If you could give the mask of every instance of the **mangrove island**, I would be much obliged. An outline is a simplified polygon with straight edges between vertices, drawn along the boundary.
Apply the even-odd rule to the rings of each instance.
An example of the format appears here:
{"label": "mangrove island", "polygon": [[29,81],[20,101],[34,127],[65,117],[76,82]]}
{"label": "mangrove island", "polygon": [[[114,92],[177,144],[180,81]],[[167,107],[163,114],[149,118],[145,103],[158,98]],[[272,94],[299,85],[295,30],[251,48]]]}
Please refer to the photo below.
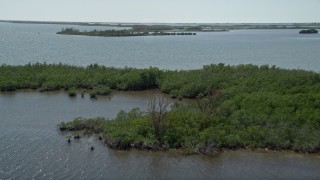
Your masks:
{"label": "mangrove island", "polygon": [[266,65],[261,66],[251,65],[241,65],[233,66],[221,64],[206,65],[202,69],[190,70],[163,70],[153,67],[145,69],[107,67],[95,64],[86,67],[82,67],[59,64],[43,64],[37,63],[20,66],[2,65],[0,69],[0,91],[13,91],[19,89],[38,89],[42,91],[50,91],[64,89],[73,96],[80,92],[95,92],[94,96],[106,95],[115,90],[135,91],[139,90],[158,89],[174,98],[189,98],[194,100],[189,103],[172,103],[170,99],[162,98],[151,99],[147,111],[143,112],[135,108],[128,112],[120,111],[115,119],[107,119],[102,117],[84,118],[77,118],[69,122],[61,122],[58,126],[61,131],[82,131],[86,133],[95,133],[113,149],[123,149],[136,148],[162,150],[171,148],[180,149],[188,153],[208,153],[225,149],[253,148],[251,149],[264,148],[279,150],[292,150],[300,152],[320,152],[320,74],[316,72],[300,70],[289,70]]}
{"label": "mangrove island", "polygon": [[68,28],[64,29],[60,30],[62,31],[57,32],[57,34],[70,35],[77,35],[94,36],[113,37],[119,37],[138,36],[167,36],[186,35],[196,35],[196,33],[190,32],[179,32],[163,31],[155,29],[154,30],[154,31],[140,29],[140,30],[135,29],[115,30],[114,29],[110,30],[101,30],[85,31],[81,31],[77,29],[71,28]]}
{"label": "mangrove island", "polygon": [[315,29],[308,29],[306,30],[302,30],[298,33],[301,34],[316,34],[319,32]]}

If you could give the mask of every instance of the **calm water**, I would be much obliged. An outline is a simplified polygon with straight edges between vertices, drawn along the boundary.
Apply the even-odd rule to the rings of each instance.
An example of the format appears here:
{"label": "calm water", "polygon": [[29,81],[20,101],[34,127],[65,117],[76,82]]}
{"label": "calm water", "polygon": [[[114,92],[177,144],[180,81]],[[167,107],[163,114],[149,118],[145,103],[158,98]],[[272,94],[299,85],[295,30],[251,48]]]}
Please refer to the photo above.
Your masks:
{"label": "calm water", "polygon": [[31,62],[63,63],[84,66],[94,63],[102,64],[108,66],[122,67],[126,66],[133,67],[144,67],[155,66],[164,69],[189,69],[200,68],[204,65],[215,63],[222,63],[234,65],[252,63],[250,64],[262,65],[264,64],[275,65],[285,68],[297,68],[311,70],[320,72],[320,34],[304,35],[299,35],[297,30],[242,30],[227,32],[205,33],[200,33],[196,36],[181,36],[147,37],[106,38],[100,37],[72,36],[55,35],[63,27],[75,27],[82,30],[99,29],[103,29],[106,27],[85,27],[54,25],[45,25],[23,24],[0,23],[0,64],[4,64],[22,65]]}
{"label": "calm water", "polygon": [[[242,151],[221,153],[215,156],[183,156],[173,152],[129,151],[114,151],[109,149],[103,144],[98,142],[95,137],[87,137],[70,145],[65,142],[67,134],[63,134],[58,131],[56,125],[62,121],[67,121],[79,116],[86,117],[104,116],[110,118],[114,118],[119,110],[129,110],[135,106],[145,110],[149,100],[154,95],[159,95],[158,91],[131,92],[117,92],[110,98],[101,98],[97,100],[92,100],[87,96],[83,99],[79,97],[69,98],[64,92],[39,93],[31,91],[23,91],[11,93],[0,93],[0,179],[52,179],[193,179],[287,179],[320,179],[320,157],[313,155],[302,155],[287,153],[262,153]],[[298,68],[316,71],[320,71],[320,35],[299,35],[296,30],[249,30],[218,33],[200,33],[196,36],[107,38],[78,36],[64,36],[54,34],[62,28],[71,26],[53,25],[39,25],[0,23],[0,64],[22,65],[31,62],[63,63],[84,66],[94,63],[118,67],[145,67],[154,66],[166,69],[190,69],[199,68],[203,65],[214,63],[224,63],[233,65],[247,63],[260,65],[265,64],[275,65],[286,68]],[[102,27],[75,27],[82,29],[106,29]],[[95,149],[92,153],[88,148],[91,144],[95,145]]]}
{"label": "calm water", "polygon": [[[120,109],[128,110],[135,106],[145,110],[149,99],[154,95],[159,95],[158,91],[150,91],[126,93],[121,92],[115,94],[110,98],[101,98],[97,100],[92,100],[87,96],[83,99],[79,97],[70,98],[64,92],[39,93],[31,91],[10,93],[0,93],[0,179],[80,179],[210,179],[320,179],[320,156],[285,153],[261,153],[245,151],[229,152],[222,153],[215,156],[205,156],[201,155],[191,156],[185,156],[172,152],[133,151],[114,151],[109,149],[103,144],[98,142],[96,137],[90,137],[84,138],[77,142],[73,141],[70,145],[66,142],[66,134],[60,133],[56,126],[59,122],[69,120],[79,116],[89,117],[102,116],[113,118]],[[89,145],[93,144],[96,148],[93,152],[89,150]]]}

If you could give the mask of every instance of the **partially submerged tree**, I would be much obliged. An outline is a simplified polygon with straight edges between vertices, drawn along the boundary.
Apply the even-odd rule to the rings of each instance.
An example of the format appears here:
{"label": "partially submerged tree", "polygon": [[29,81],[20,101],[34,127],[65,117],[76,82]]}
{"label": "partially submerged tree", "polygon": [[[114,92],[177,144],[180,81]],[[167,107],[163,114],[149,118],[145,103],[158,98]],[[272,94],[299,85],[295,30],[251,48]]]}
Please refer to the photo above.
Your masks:
{"label": "partially submerged tree", "polygon": [[156,98],[156,97],[151,100],[150,101],[148,107],[148,112],[152,120],[152,124],[154,128],[156,137],[160,140],[161,139],[161,135],[162,125],[165,120],[168,113],[168,110],[169,106],[171,103],[168,98],[160,97]]}

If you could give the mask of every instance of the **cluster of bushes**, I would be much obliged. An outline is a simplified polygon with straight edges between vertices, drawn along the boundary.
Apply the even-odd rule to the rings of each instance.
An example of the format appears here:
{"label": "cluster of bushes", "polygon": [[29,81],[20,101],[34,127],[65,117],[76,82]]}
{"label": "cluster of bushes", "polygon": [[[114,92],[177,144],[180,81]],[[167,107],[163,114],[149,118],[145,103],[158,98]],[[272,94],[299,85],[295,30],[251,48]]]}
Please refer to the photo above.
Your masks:
{"label": "cluster of bushes", "polygon": [[75,118],[72,122],[63,122],[59,124],[59,129],[63,131],[64,130],[75,131],[86,130],[89,132],[99,133],[103,131],[103,123],[105,122],[105,118],[100,117],[88,120],[80,117],[79,118]]}
{"label": "cluster of bushes", "polygon": [[[229,100],[220,104],[216,109],[215,113],[211,114],[201,111],[198,105],[194,104],[185,105],[176,103],[166,117],[160,132],[160,139],[156,136],[155,131],[150,114],[134,109],[128,113],[121,111],[115,119],[110,120],[97,118],[89,119],[82,119],[82,123],[77,119],[66,123],[62,123],[58,126],[63,130],[81,130],[98,132],[104,138],[106,143],[112,148],[118,149],[139,148],[160,150],[159,149],[175,148],[186,150],[187,153],[208,153],[223,149],[254,148],[266,148],[280,150],[292,150],[304,152],[320,152],[320,118],[319,108],[309,107],[293,109],[294,108],[285,106],[293,102],[278,101],[276,96],[269,98],[269,94],[256,98],[257,94],[251,96],[247,94],[233,100]],[[95,129],[91,126],[99,121]],[[244,100],[249,102],[244,103]]]}
{"label": "cluster of bushes", "polygon": [[320,74],[318,73],[300,70],[287,70],[274,67],[249,65],[227,66],[223,64],[203,66],[203,69],[193,70],[161,70],[151,67],[146,69],[126,68],[111,68],[94,64],[86,67],[81,67],[59,64],[43,64],[38,63],[21,66],[16,66],[4,65],[0,66],[0,91],[13,91],[17,89],[35,89],[39,88],[42,91],[48,91],[64,89],[70,89],[70,95],[74,94],[76,89],[92,89],[94,94],[103,95],[111,94],[111,90],[144,90],[157,88],[175,98],[195,98],[200,95],[205,97],[209,89],[215,88],[223,91],[224,99],[229,99],[241,94],[260,93],[270,93],[277,96],[287,96],[304,95],[308,94],[311,96],[318,95],[320,87]]}
{"label": "cluster of bushes", "polygon": [[199,70],[179,71],[166,71],[160,80],[159,87],[163,92],[178,96],[194,98],[200,94],[206,95],[208,89],[214,87],[222,90],[229,96],[245,93],[260,92],[270,92],[278,94],[318,93],[320,86],[320,74],[318,73],[300,70],[290,70],[280,69],[273,66],[271,68],[267,65],[261,66],[249,65],[227,66],[223,64],[212,65],[208,65]]}
{"label": "cluster of bushes", "polygon": [[214,87],[223,90],[225,94],[232,96],[243,93],[262,92],[270,92],[278,94],[297,94],[314,93],[318,92],[320,85],[319,86],[320,77],[319,73],[300,70],[288,70],[276,68],[277,67],[247,65],[229,66],[222,64],[204,66],[204,69],[194,70],[177,70],[173,71],[167,70],[161,70],[151,67],[147,69],[125,68],[112,68],[96,65],[92,65],[85,67],[81,67],[59,64],[43,64],[38,63],[34,64],[29,64],[21,66],[0,65],[0,91],[7,91],[21,89],[32,89],[39,88],[44,91],[74,88],[95,89],[100,93],[101,89],[107,88],[121,90],[142,90],[158,88],[163,92],[170,94],[174,97],[179,97],[194,98],[200,94],[206,95],[207,90]]}
{"label": "cluster of bushes", "polygon": [[162,72],[156,68],[143,69],[125,68],[121,69],[113,68],[108,68],[104,66],[92,65],[85,67],[79,67],[60,64],[52,65],[54,64],[43,64],[38,63],[34,64],[29,64],[22,66],[16,66],[4,65],[0,66],[0,91],[13,91],[19,89],[39,89],[42,91],[50,91],[63,89],[68,90],[70,95],[74,95],[76,93],[75,89],[89,89],[93,91],[92,93],[100,95],[107,95],[111,93],[111,89],[118,90],[140,90],[156,88],[157,86],[157,80]]}
{"label": "cluster of bushes", "polygon": [[98,85],[97,87],[90,91],[90,93],[89,93],[91,98],[96,98],[98,94],[99,95],[105,96],[111,94],[112,90],[111,91],[110,87],[101,85]]}
{"label": "cluster of bushes", "polygon": [[101,117],[88,119],[81,118],[77,118],[72,121],[68,122],[63,122],[58,125],[60,130],[77,131],[82,130],[86,133],[98,133],[105,141],[110,147],[117,149],[126,149],[134,147],[137,148],[141,148],[158,149],[162,147],[154,134],[153,128],[151,123],[146,114],[142,112],[139,109],[135,108],[130,111],[131,112],[120,111],[115,119],[111,120],[106,119]]}
{"label": "cluster of bushes", "polygon": [[71,87],[73,88],[68,89],[68,93],[70,97],[71,96],[72,97],[77,95],[77,89],[75,87]]}
{"label": "cluster of bushes", "polygon": [[[205,66],[202,70],[174,71],[163,71],[158,79],[158,87],[164,92],[176,97],[182,97],[197,98],[196,103],[189,105],[175,105],[166,117],[161,129],[160,138],[156,137],[155,128],[152,123],[152,117],[147,113],[142,117],[129,119],[121,123],[116,120],[109,121],[113,123],[112,130],[106,131],[105,135],[110,142],[122,142],[110,147],[118,148],[145,147],[157,149],[162,148],[180,148],[185,149],[189,152],[209,152],[222,149],[253,148],[285,149],[306,152],[320,152],[320,77],[318,73],[299,70],[287,70],[266,66],[241,65],[237,66],[226,66],[222,64]],[[125,142],[125,146],[120,145]]]}

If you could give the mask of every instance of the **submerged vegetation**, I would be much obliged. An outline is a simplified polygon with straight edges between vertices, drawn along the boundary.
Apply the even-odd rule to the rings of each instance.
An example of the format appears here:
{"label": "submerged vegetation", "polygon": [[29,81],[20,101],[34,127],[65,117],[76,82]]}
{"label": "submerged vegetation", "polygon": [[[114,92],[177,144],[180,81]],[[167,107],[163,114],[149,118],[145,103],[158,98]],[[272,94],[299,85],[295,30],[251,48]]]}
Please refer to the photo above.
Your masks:
{"label": "submerged vegetation", "polygon": [[150,103],[148,112],[142,112],[137,109],[127,112],[121,111],[115,119],[96,118],[88,119],[78,118],[72,121],[59,124],[60,130],[83,130],[101,134],[110,147],[123,149],[130,148],[147,148],[154,149],[181,148],[189,152],[208,152],[221,149],[254,148],[285,149],[307,152],[320,152],[320,73],[301,70],[289,70],[266,66],[244,65],[232,66],[221,64],[205,66],[201,69],[193,70],[161,70],[151,67],[146,69],[124,68],[109,68],[104,66],[92,65],[85,67],[79,67],[60,64],[53,65],[36,63],[20,66],[1,65],[0,70],[0,91],[12,91],[18,89],[38,89],[45,91],[64,89],[69,89],[69,93],[73,94],[74,90],[79,88],[92,90],[94,97],[98,94],[108,94],[113,90],[144,90],[157,88],[173,97],[193,98],[195,102],[187,105],[175,104],[169,109],[165,101],[159,104],[159,100]]}

